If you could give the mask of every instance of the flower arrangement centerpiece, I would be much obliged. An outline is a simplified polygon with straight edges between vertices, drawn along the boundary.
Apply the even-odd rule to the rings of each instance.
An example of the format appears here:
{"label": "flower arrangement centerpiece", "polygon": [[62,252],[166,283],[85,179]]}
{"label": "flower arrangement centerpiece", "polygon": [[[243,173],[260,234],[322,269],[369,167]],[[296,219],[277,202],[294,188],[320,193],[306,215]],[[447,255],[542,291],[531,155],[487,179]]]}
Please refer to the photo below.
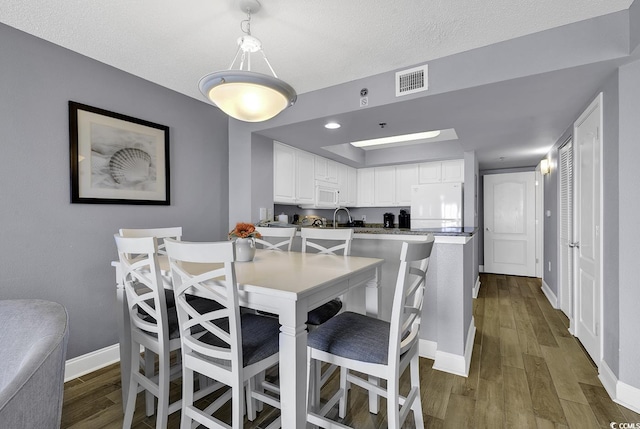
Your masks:
{"label": "flower arrangement centerpiece", "polygon": [[247,223],[237,223],[235,228],[228,233],[229,240],[235,240],[236,246],[236,261],[241,262],[245,262],[252,261],[255,255],[255,243],[254,238],[262,238],[261,234],[256,230],[253,224]]}
{"label": "flower arrangement centerpiece", "polygon": [[256,230],[253,224],[247,223],[237,223],[235,228],[229,232],[228,236],[230,240],[236,238],[261,238],[261,234]]}

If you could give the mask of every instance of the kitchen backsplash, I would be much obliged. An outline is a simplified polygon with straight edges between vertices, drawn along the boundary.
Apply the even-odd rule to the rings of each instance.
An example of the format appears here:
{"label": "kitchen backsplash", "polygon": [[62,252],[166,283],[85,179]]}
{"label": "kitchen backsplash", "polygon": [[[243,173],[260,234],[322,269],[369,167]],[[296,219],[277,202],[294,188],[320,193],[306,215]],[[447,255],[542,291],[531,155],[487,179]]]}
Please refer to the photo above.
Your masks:
{"label": "kitchen backsplash", "polygon": [[[400,210],[405,210],[410,213],[410,207],[362,207],[358,208],[349,209],[353,220],[362,220],[363,214],[366,218],[365,225],[379,224],[383,225],[383,214],[389,212],[395,214],[395,222],[397,225]],[[294,215],[297,214],[300,220],[309,215],[315,215],[322,218],[326,218],[328,222],[332,222],[334,209],[300,209],[298,206],[275,204],[273,212],[276,221],[280,214],[285,213],[292,224]],[[343,223],[347,222],[346,212],[342,210],[337,213],[337,223]]]}

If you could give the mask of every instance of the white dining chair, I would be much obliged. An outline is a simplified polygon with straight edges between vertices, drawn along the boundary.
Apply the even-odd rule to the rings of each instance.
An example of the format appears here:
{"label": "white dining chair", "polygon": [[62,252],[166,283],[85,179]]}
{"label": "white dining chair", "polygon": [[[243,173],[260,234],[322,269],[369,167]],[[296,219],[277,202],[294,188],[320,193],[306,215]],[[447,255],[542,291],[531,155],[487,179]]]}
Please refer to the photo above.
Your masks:
{"label": "white dining chair", "polygon": [[[390,322],[351,312],[345,312],[333,318],[308,334],[309,383],[310,387],[307,420],[311,424],[325,428],[346,427],[327,418],[327,413],[339,402],[338,416],[345,418],[349,390],[352,384],[359,386],[378,396],[386,397],[387,403],[387,428],[400,429],[409,413],[413,410],[415,428],[424,429],[420,392],[419,367],[419,333],[428,265],[434,240],[431,234],[422,241],[403,243],[400,255],[400,265],[396,283]],[[338,391],[320,408],[320,387],[314,382],[313,367],[323,362],[339,365],[340,369],[340,385]],[[400,396],[400,377],[408,366],[410,370],[410,389],[406,397]],[[386,380],[386,390],[380,382],[380,378]]]}
{"label": "white dining chair", "polygon": [[[235,270],[235,242],[201,243],[183,242],[167,239],[165,243],[169,259],[176,301],[182,350],[183,376],[183,396],[181,428],[190,428],[195,424],[201,424],[209,428],[241,428],[243,424],[244,394],[246,388],[246,407],[248,420],[254,420],[256,400],[276,408],[280,408],[278,387],[257,377],[264,371],[278,364],[279,338],[279,325],[277,319],[239,311],[238,286]],[[202,374],[231,387],[208,406],[199,407],[194,403],[193,385],[194,374]],[[220,303],[222,307],[214,311],[202,312],[192,306],[188,298],[192,295],[202,296]],[[231,399],[231,426],[215,417],[213,413]],[[279,427],[279,417],[267,427]],[[201,333],[194,334],[195,328],[202,329]],[[256,378],[260,381],[261,386],[256,386]]]}
{"label": "white dining chair", "polygon": [[[262,238],[256,238],[255,240],[256,244],[260,245],[264,250],[277,250],[282,251],[286,246],[286,251],[291,251],[293,240],[298,229],[294,227],[289,228],[267,227],[256,227],[256,231],[261,234]],[[274,239],[271,241],[266,239]]]}
{"label": "white dining chair", "polygon": [[166,238],[171,238],[180,241],[183,233],[182,227],[164,227],[162,228],[138,228],[134,229],[130,228],[121,228],[119,231],[120,236],[132,238],[149,237],[155,237],[158,245],[158,254],[166,254],[164,240]]}
{"label": "white dining chair", "polygon": [[[125,289],[130,325],[131,348],[130,363],[130,384],[121,388],[128,389],[123,428],[131,428],[137,395],[140,388],[146,391],[146,416],[152,416],[154,411],[154,397],[158,399],[156,418],[156,428],[166,428],[168,415],[181,409],[180,401],[169,404],[169,383],[172,376],[179,375],[180,365],[170,367],[170,353],[180,349],[180,343],[176,311],[167,306],[158,260],[157,240],[153,237],[129,238],[115,233],[114,237],[117,246],[123,285]],[[198,392],[199,399],[222,386],[212,384]],[[144,348],[144,365],[140,360],[140,346]],[[155,374],[155,356],[158,356],[158,375]],[[209,304],[205,308],[212,308]]]}
{"label": "white dining chair", "polygon": [[[302,243],[301,250],[303,253],[312,252],[329,255],[338,255],[349,256],[351,249],[351,243],[354,233],[353,229],[345,229],[301,228]],[[320,325],[336,315],[342,309],[343,303],[341,298],[336,298],[309,312],[308,316],[307,325],[313,328]]]}

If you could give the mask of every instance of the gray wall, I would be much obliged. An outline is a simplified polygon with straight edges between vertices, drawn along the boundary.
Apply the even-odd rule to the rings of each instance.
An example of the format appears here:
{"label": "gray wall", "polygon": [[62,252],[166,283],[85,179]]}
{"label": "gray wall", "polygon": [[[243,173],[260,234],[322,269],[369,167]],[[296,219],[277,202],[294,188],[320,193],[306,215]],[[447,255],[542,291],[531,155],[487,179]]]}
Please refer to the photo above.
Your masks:
{"label": "gray wall", "polygon": [[640,133],[640,62],[640,61],[621,67],[619,73],[620,97],[619,168],[618,172],[620,203],[619,208],[619,238],[620,242],[619,253],[619,310],[617,315],[611,314],[608,320],[619,317],[620,334],[619,349],[620,366],[618,375],[620,380],[640,389],[640,343],[638,309],[640,301],[640,283],[638,279],[638,257],[640,253],[640,234],[637,220],[640,209],[640,169],[637,164],[640,157],[640,146],[637,141]]}
{"label": "gray wall", "polygon": [[[70,317],[69,359],[117,343],[114,270],[109,263],[117,257],[113,235],[120,227],[143,227],[184,226],[185,239],[200,240],[225,239],[228,223],[228,150],[227,119],[215,108],[8,27],[0,23],[0,141],[2,149],[0,160],[0,299],[21,298],[40,298],[56,301],[67,307]],[[149,206],[70,204],[68,100],[74,101],[170,126],[171,194],[171,206]]]}
{"label": "gray wall", "polygon": [[603,122],[602,139],[603,143],[602,162],[602,227],[602,264],[603,293],[602,297],[603,319],[602,333],[604,342],[603,353],[603,359],[614,373],[618,375],[620,323],[619,318],[619,268],[620,256],[622,247],[619,241],[619,214],[621,210],[619,198],[619,94],[622,88],[619,87],[619,75],[617,71],[602,85],[603,99]]}

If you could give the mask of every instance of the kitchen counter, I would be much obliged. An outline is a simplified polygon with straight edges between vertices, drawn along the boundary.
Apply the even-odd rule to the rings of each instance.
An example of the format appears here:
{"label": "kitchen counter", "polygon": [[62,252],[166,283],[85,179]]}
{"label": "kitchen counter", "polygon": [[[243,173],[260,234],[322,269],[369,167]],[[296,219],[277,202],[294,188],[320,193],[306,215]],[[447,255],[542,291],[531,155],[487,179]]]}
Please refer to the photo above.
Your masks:
{"label": "kitchen counter", "polygon": [[436,243],[451,244],[466,244],[476,233],[478,228],[439,228],[416,230],[393,228],[354,227],[354,239],[375,240],[390,240],[407,241],[418,240],[423,236],[429,234],[434,234]]}
{"label": "kitchen counter", "polygon": [[469,227],[458,227],[436,228],[428,228],[417,230],[394,228],[370,227],[354,227],[354,234],[381,234],[404,235],[424,235],[431,233],[435,236],[471,236],[476,232],[477,228]]}

